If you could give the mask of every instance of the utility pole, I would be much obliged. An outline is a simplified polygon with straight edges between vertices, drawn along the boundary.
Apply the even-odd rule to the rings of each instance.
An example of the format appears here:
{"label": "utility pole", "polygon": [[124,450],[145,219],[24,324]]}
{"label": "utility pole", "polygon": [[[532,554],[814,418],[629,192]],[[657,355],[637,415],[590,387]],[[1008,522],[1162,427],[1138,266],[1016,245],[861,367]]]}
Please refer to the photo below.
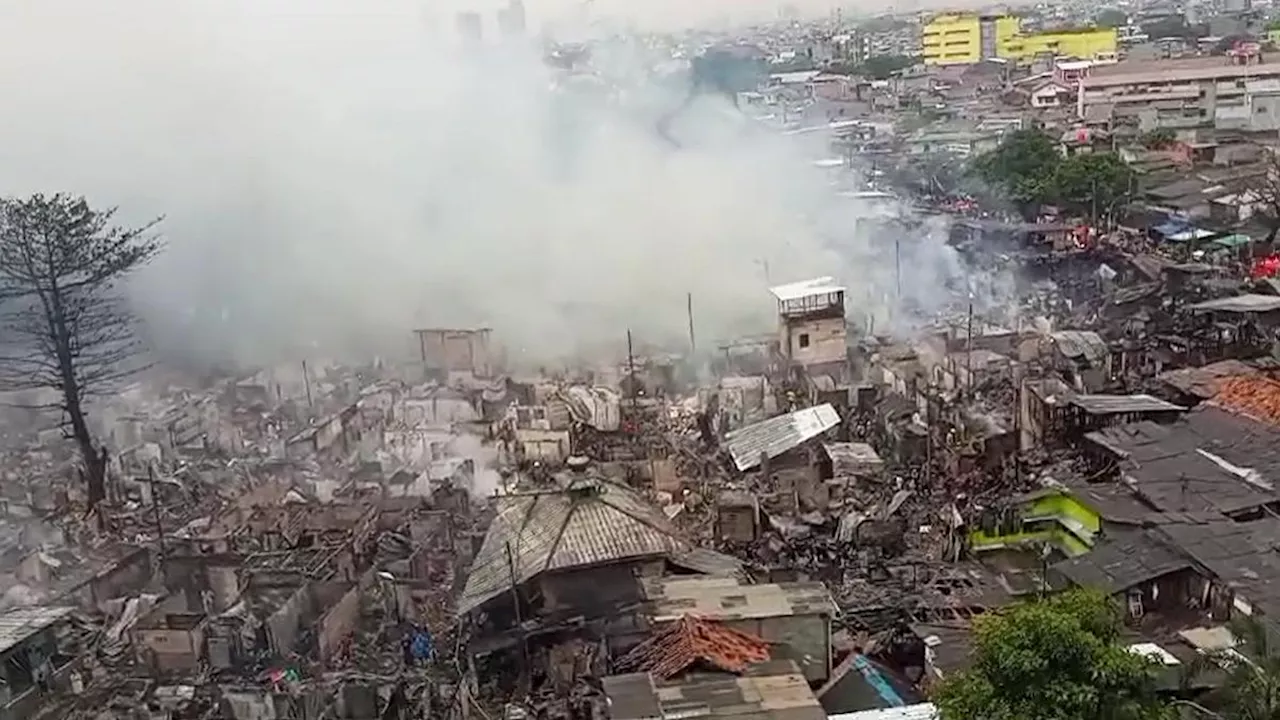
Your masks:
{"label": "utility pole", "polygon": [[309,374],[306,361],[302,359],[301,364],[307,401],[309,408],[313,406],[312,394],[309,379]]}
{"label": "utility pole", "polygon": [[509,587],[513,603],[517,627],[519,631],[523,656],[525,661],[525,668],[530,668],[527,638],[523,624],[521,605],[521,600],[517,585],[517,578],[514,560],[510,542],[506,542],[505,551],[509,574]]}
{"label": "utility pole", "polygon": [[901,303],[902,291],[901,262],[900,244],[901,245],[900,237],[895,237],[894,243],[895,277],[897,300]]}
{"label": "utility pole", "polygon": [[[1014,424],[1015,440],[1014,465],[1016,486],[1020,488],[1022,481],[1021,452],[1023,427],[1022,423],[1023,405],[1024,401],[1023,390],[1024,379],[1020,362],[1014,364],[1015,400],[1015,411]],[[1019,331],[1015,333],[1015,338],[1020,338],[1020,321],[1019,323]]]}
{"label": "utility pole", "polygon": [[154,466],[150,464],[148,466],[148,473],[149,485],[153,507],[155,524],[157,533],[159,556],[161,566],[162,568],[166,553],[162,520],[160,509],[160,501],[157,493]]}
{"label": "utility pole", "polygon": [[693,315],[692,294],[690,291],[687,295],[687,305],[688,327],[689,337],[691,349],[691,353],[696,353],[696,344],[694,320]]}
{"label": "utility pole", "polygon": [[973,317],[973,304],[971,300],[968,305],[967,330],[966,353],[966,375],[965,394],[966,398],[972,397],[973,384],[972,365]]}
{"label": "utility pole", "polygon": [[1091,201],[1092,205],[1091,212],[1091,222],[1095,229],[1098,223],[1098,200],[1097,196],[1098,190],[1098,184],[1097,179],[1095,176],[1092,180],[1092,186]]}
{"label": "utility pole", "polygon": [[638,403],[638,382],[635,371],[632,334],[629,328],[627,330],[627,347],[628,371],[630,378],[630,389],[631,401],[633,413],[636,411]]}

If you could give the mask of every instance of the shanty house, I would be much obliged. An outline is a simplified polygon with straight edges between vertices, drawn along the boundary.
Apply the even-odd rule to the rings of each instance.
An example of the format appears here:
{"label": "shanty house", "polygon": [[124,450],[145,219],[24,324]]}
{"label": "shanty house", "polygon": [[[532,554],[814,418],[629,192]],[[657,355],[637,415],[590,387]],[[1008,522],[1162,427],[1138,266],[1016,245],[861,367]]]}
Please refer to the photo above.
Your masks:
{"label": "shanty house", "polygon": [[831,404],[824,404],[769,419],[726,434],[724,444],[736,468],[743,473],[758,466],[769,486],[773,487],[776,498],[786,506],[799,504],[801,495],[811,500],[826,493],[820,477],[824,455],[818,445],[821,437],[841,424],[840,416]]}
{"label": "shanty house", "polygon": [[[826,404],[782,415],[730,432],[725,437],[725,445],[736,468],[743,473],[760,465],[762,461],[769,462],[807,444],[840,424],[841,418],[832,405]],[[776,469],[782,463],[769,463]]]}
{"label": "shanty house", "polygon": [[1172,424],[1162,425],[1147,421],[1106,428],[1086,435],[1086,448],[1104,465],[1116,468],[1120,481],[1132,489],[1141,502],[1163,513],[1214,512],[1240,521],[1268,516],[1280,507],[1280,498],[1275,489],[1280,466],[1273,451],[1280,439],[1280,431],[1275,426],[1211,405],[1202,405]]}
{"label": "shanty house", "polygon": [[1111,356],[1109,347],[1099,334],[1093,331],[1066,330],[1049,334],[1046,347],[1041,353],[1043,361],[1051,368],[1061,373],[1069,386],[1077,392],[1088,392],[1102,389],[1111,376]]}
{"label": "shanty house", "polygon": [[[571,612],[599,616],[608,614],[617,603],[637,599],[640,592],[634,577],[661,575],[669,558],[692,549],[661,511],[629,489],[584,472],[567,473],[560,487],[525,492],[496,498],[497,512],[474,561],[456,607],[459,615],[488,610],[493,631],[504,629],[494,615],[505,615],[507,620]],[[513,598],[519,598],[519,608],[513,607]]]}
{"label": "shanty house", "polygon": [[60,654],[57,640],[59,627],[66,624],[75,608],[54,606],[44,607],[37,606],[14,609],[0,615],[0,717],[4,720],[24,720],[35,715],[45,696],[64,683],[75,659]]}
{"label": "shanty house", "polygon": [[1175,613],[1191,607],[1207,607],[1210,599],[1210,581],[1196,570],[1191,560],[1171,543],[1160,538],[1157,530],[1133,528],[1122,531],[1112,530],[1104,541],[1098,544],[1088,553],[1056,563],[1049,569],[1077,586],[1091,588],[1111,595],[1123,602],[1130,617],[1136,619],[1154,611],[1166,610]]}
{"label": "shanty house", "polygon": [[1050,547],[1069,557],[1084,554],[1092,548],[1102,527],[1101,516],[1096,510],[1069,493],[1054,489],[1045,489],[1013,498],[1008,504],[986,509],[972,525],[968,540],[971,549],[976,552],[1003,550],[1020,547]]}
{"label": "shanty house", "polygon": [[191,612],[181,595],[174,595],[167,598],[136,624],[132,633],[139,659],[155,673],[162,674],[169,672],[193,672],[198,670],[204,657],[207,616],[202,612]]}

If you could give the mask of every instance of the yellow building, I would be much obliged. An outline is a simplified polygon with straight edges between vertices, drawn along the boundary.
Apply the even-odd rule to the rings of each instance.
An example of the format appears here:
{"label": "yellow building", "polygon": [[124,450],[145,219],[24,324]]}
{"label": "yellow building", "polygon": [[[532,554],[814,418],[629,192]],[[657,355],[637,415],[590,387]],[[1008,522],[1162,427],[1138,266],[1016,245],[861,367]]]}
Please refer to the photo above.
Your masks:
{"label": "yellow building", "polygon": [[984,59],[1031,60],[1041,53],[1085,59],[1114,59],[1117,46],[1117,31],[1111,28],[1087,29],[1023,34],[1017,16],[986,16],[970,14],[943,14],[935,17],[923,26],[921,41],[924,63],[930,65],[976,64]]}
{"label": "yellow building", "polygon": [[974,15],[941,15],[934,18],[922,28],[922,36],[921,41],[924,63],[930,65],[969,64],[978,62],[982,59],[981,48],[981,17]]}
{"label": "yellow building", "polygon": [[1117,31],[1113,28],[1090,28],[1081,30],[1051,31],[1024,35],[1018,34],[1008,39],[999,47],[999,58],[1029,61],[1039,55],[1046,54],[1056,57],[1071,57],[1086,60],[1115,60],[1118,42]]}

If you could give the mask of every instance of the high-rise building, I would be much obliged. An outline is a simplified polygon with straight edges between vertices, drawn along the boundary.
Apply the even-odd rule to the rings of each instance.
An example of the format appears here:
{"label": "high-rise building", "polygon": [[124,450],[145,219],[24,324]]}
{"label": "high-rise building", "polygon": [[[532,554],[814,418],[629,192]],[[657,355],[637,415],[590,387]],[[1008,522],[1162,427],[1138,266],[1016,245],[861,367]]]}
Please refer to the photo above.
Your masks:
{"label": "high-rise building", "polygon": [[459,38],[466,44],[480,44],[483,40],[483,24],[480,14],[475,12],[459,12],[456,16],[456,26]]}
{"label": "high-rise building", "polygon": [[520,37],[526,35],[526,20],[524,6],[522,0],[510,0],[506,8],[498,10],[498,27],[503,37]]}

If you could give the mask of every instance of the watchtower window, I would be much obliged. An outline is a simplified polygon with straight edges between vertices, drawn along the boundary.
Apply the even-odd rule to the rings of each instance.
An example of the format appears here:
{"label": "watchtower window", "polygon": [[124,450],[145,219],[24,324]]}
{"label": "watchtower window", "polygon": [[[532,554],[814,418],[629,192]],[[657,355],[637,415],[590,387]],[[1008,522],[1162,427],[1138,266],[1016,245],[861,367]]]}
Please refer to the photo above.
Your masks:
{"label": "watchtower window", "polygon": [[803,333],[799,335],[798,343],[800,348],[808,348],[810,344],[810,337],[808,333]]}

